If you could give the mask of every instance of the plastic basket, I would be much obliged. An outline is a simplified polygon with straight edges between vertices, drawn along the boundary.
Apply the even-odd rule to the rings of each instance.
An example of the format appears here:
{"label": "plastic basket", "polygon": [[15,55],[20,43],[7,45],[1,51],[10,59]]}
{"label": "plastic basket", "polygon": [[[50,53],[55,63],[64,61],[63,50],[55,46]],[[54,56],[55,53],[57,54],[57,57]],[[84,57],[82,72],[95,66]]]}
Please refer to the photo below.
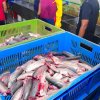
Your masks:
{"label": "plastic basket", "polygon": [[5,96],[0,95],[0,100],[10,100],[11,99],[11,95]]}
{"label": "plastic basket", "polygon": [[[41,35],[41,37],[40,38],[45,36],[48,35],[49,35],[53,34],[58,33],[63,31],[65,31],[52,25],[42,21],[38,19],[33,19],[35,20],[31,20],[20,22],[15,23],[6,25],[0,26],[0,43],[4,42],[5,40],[6,39],[12,36],[15,36],[22,33],[25,34],[29,33],[27,32],[37,33]],[[0,48],[0,50],[12,47],[16,45],[24,43],[30,41],[34,39],[37,39],[35,38],[34,38],[30,40],[24,40],[26,41],[19,42],[15,44]]]}
{"label": "plastic basket", "polygon": [[[7,70],[14,71],[16,67],[21,65],[27,61],[33,58],[33,56],[37,55],[38,54],[42,54],[47,53],[51,51],[55,51],[59,52],[66,51],[71,53],[75,55],[81,55],[81,59],[85,61],[91,65],[95,67],[92,68],[92,70],[88,71],[73,81],[70,85],[65,87],[61,89],[56,93],[49,97],[48,100],[82,100],[85,98],[100,86],[100,46],[88,41],[77,36],[68,32],[64,32],[66,33],[61,33],[51,36],[46,37],[41,39],[35,40],[21,45],[14,47],[13,48],[4,50],[0,52],[0,71],[1,73]],[[1,100],[5,100],[7,99],[3,99]]]}

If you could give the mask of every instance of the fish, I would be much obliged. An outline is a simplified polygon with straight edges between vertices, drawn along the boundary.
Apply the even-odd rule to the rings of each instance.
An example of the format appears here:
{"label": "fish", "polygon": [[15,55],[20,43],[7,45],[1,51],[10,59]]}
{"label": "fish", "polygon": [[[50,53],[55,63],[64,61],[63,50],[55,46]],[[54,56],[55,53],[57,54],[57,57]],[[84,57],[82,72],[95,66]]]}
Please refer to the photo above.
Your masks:
{"label": "fish", "polygon": [[13,95],[19,88],[23,86],[23,81],[19,80],[21,81],[18,81],[13,84],[12,85],[10,88],[11,94]]}
{"label": "fish", "polygon": [[40,80],[36,79],[34,79],[32,83],[32,87],[30,91],[29,98],[29,99],[34,100],[34,99],[36,96],[39,90],[40,84]]}
{"label": "fish", "polygon": [[49,84],[48,89],[49,87],[48,91],[51,90],[58,90],[58,88],[56,86]]}
{"label": "fish", "polygon": [[4,73],[0,75],[0,80],[7,86],[9,81],[10,73],[11,72],[8,71],[4,72]]}
{"label": "fish", "polygon": [[39,96],[46,96],[48,89],[48,82],[46,80],[44,83],[40,83],[40,89],[39,94],[40,92]]}
{"label": "fish", "polygon": [[17,41],[13,40],[5,43],[8,45],[11,45],[17,43]]}
{"label": "fish", "polygon": [[33,59],[28,61],[27,62],[20,66],[20,67],[24,69],[29,65],[35,62]]}
{"label": "fish", "polygon": [[74,56],[74,55],[68,52],[64,51],[62,52],[51,52],[53,56],[61,56],[70,57]]}
{"label": "fish", "polygon": [[69,77],[65,77],[61,79],[62,82],[67,83],[69,82]]}
{"label": "fish", "polygon": [[49,73],[52,77],[54,75],[54,71],[52,71],[52,70],[48,68],[47,73],[48,71],[48,75]]}
{"label": "fish", "polygon": [[78,66],[85,68],[88,70],[91,70],[92,68],[92,67],[84,63],[78,63]]}
{"label": "fish", "polygon": [[61,53],[53,53],[54,56],[65,56],[64,60],[76,60],[81,58],[81,56],[75,56],[72,54],[67,52],[63,52]]}
{"label": "fish", "polygon": [[14,94],[11,99],[12,100],[22,100],[23,91],[23,87],[20,87]]}
{"label": "fish", "polygon": [[81,58],[81,56],[72,56],[74,57],[69,57],[64,60],[77,60]]}
{"label": "fish", "polygon": [[24,70],[20,67],[16,67],[18,68],[11,74],[9,81],[8,86],[9,89],[11,87],[13,83],[15,83],[19,75],[20,76]]}
{"label": "fish", "polygon": [[44,59],[46,58],[41,55],[36,55],[33,59],[37,61],[43,59]]}
{"label": "fish", "polygon": [[45,72],[41,75],[40,80],[40,85],[39,92],[39,96],[45,96],[47,92],[48,88],[48,83],[45,78],[46,76],[46,72]]}
{"label": "fish", "polygon": [[17,79],[17,82],[19,80],[23,80],[28,77],[33,77],[33,76],[35,72],[36,71],[29,71],[31,72],[24,73],[20,75]]}
{"label": "fish", "polygon": [[47,63],[45,64],[53,71],[57,73],[59,73],[59,69],[58,71],[57,68],[54,66],[56,65],[51,64],[47,64]]}
{"label": "fish", "polygon": [[1,93],[5,95],[8,93],[10,93],[10,92],[7,86],[1,81],[0,82],[0,93]]}
{"label": "fish", "polygon": [[30,93],[30,91],[32,87],[32,78],[28,78],[30,77],[26,78],[24,81],[23,90],[23,100],[28,100],[28,97]]}
{"label": "fish", "polygon": [[[17,68],[16,69],[12,74],[6,72],[0,76],[0,88],[2,91],[0,90],[0,92],[4,95],[8,95],[6,94],[11,93],[12,97],[11,100],[45,100],[51,95],[54,93],[55,93],[60,89],[64,87],[69,86],[71,83],[72,82],[82,74],[88,70],[91,70],[91,66],[87,65],[87,66],[82,62],[80,62],[80,56],[76,56],[68,54],[63,54],[67,52],[65,52],[55,53],[51,52],[48,54],[41,54],[34,57],[33,58]],[[8,88],[6,85],[5,82],[7,78],[3,78],[3,76],[8,76],[9,74],[10,78],[8,78],[9,82],[7,80],[8,84]],[[24,53],[26,52],[22,52],[22,55],[26,54]],[[8,90],[3,90],[3,89],[7,89]]]}
{"label": "fish", "polygon": [[61,74],[68,77],[77,76],[77,73],[74,73],[74,72],[67,68],[56,68],[60,71],[60,75]]}
{"label": "fish", "polygon": [[5,42],[8,42],[13,40],[14,38],[14,36],[12,36],[8,39],[5,39]]}
{"label": "fish", "polygon": [[20,38],[24,37],[21,35],[19,35],[15,37],[14,38],[13,40],[15,41],[20,42],[23,40]]}
{"label": "fish", "polygon": [[3,47],[8,45],[5,43],[0,43],[0,47]]}
{"label": "fish", "polygon": [[35,70],[33,77],[37,79],[41,79],[39,78],[44,75],[42,74],[48,70],[48,67],[45,65],[44,65],[40,67]]}
{"label": "fish", "polygon": [[59,89],[55,90],[49,90],[47,93],[48,97],[49,96],[57,92],[58,90]]}
{"label": "fish", "polygon": [[56,64],[61,64],[62,62],[58,57],[54,56],[51,57],[51,58],[55,65]]}
{"label": "fish", "polygon": [[42,36],[40,34],[28,33],[29,35],[36,38]]}
{"label": "fish", "polygon": [[75,77],[71,77],[69,80],[70,84],[72,82],[77,78],[79,77],[77,76],[73,76]]}
{"label": "fish", "polygon": [[7,74],[10,74],[10,71],[5,71],[7,72],[3,72],[0,76],[0,80],[2,77],[9,75]]}
{"label": "fish", "polygon": [[8,74],[2,77],[1,81],[7,86],[8,86],[10,75],[10,73],[8,73]]}
{"label": "fish", "polygon": [[32,71],[36,69],[45,64],[45,60],[43,59],[44,60],[40,60],[33,63],[27,66],[25,70],[27,72]]}
{"label": "fish", "polygon": [[25,40],[27,40],[33,38],[30,36],[25,35],[20,39]]}
{"label": "fish", "polygon": [[64,56],[62,52],[51,52],[53,56]]}
{"label": "fish", "polygon": [[79,67],[77,64],[78,62],[79,64],[79,62],[75,60],[75,63],[72,59],[72,61],[64,61],[63,64],[55,66],[58,68],[67,68],[71,70],[76,73],[77,73],[77,71]]}
{"label": "fish", "polygon": [[80,75],[82,75],[86,70],[83,71],[83,68],[78,68],[77,70],[77,74]]}
{"label": "fish", "polygon": [[64,83],[57,80],[49,76],[46,76],[46,79],[47,81],[60,89],[61,88],[65,85]]}
{"label": "fish", "polygon": [[[38,97],[37,96],[35,100],[47,100],[48,96],[47,94],[46,96]],[[33,99],[32,98],[32,100],[33,100]]]}
{"label": "fish", "polygon": [[73,57],[74,55],[73,54],[66,51],[61,52],[65,55],[63,56],[69,57]]}
{"label": "fish", "polygon": [[63,77],[63,75],[59,73],[55,73],[52,77],[57,80],[61,80]]}

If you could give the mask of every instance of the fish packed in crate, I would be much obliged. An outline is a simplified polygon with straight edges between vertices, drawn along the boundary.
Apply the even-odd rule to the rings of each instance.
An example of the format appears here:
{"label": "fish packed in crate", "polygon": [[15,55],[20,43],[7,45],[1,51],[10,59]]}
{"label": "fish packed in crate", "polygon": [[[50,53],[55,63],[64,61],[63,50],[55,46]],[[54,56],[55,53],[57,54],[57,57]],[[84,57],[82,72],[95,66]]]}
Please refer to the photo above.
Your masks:
{"label": "fish packed in crate", "polygon": [[74,56],[66,52],[59,53],[55,52],[51,52],[47,54],[43,54],[35,56],[35,57],[22,65],[17,67],[15,71],[12,73],[8,72],[10,71],[4,72],[4,73],[0,75],[0,94],[4,95],[5,96],[9,94],[11,94],[12,97],[11,100],[45,100],[51,95],[55,93],[60,89],[65,86],[67,86],[71,83],[77,78],[84,73],[89,70],[91,70],[91,66],[90,66],[85,63],[81,61],[80,60],[80,56]]}
{"label": "fish packed in crate", "polygon": [[8,45],[11,45],[16,43],[21,42],[25,40],[29,40],[33,38],[39,38],[41,35],[37,33],[29,33],[25,34],[21,33],[20,35],[14,36],[9,37],[11,38],[5,39],[5,42],[1,43],[0,42],[0,47],[4,47]]}

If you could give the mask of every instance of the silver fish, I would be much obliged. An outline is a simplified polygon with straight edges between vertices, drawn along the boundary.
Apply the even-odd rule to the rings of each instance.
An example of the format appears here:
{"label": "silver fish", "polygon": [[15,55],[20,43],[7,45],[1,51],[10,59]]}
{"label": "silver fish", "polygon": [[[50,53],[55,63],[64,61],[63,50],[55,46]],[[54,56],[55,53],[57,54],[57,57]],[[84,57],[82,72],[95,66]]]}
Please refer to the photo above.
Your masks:
{"label": "silver fish", "polygon": [[78,63],[78,66],[85,68],[88,70],[91,70],[92,68],[92,67],[84,63]]}
{"label": "silver fish", "polygon": [[12,95],[23,85],[23,81],[17,81],[16,83],[11,86],[10,90]]}
{"label": "silver fish", "polygon": [[9,74],[11,73],[8,71],[5,72],[0,75],[0,79],[3,77],[8,75]]}
{"label": "silver fish", "polygon": [[20,67],[24,68],[22,69],[24,69],[29,65],[35,62],[33,59],[28,61]]}
{"label": "silver fish", "polygon": [[60,72],[60,74],[70,77],[71,76],[78,76],[78,75],[69,69],[67,68],[57,68]]}
{"label": "silver fish", "polygon": [[8,86],[10,75],[10,74],[7,75],[2,77],[2,79],[1,79],[3,83],[7,85]]}
{"label": "silver fish", "polygon": [[53,71],[59,73],[59,69],[58,71],[57,68],[54,66],[56,65],[51,64],[47,64],[48,67]]}
{"label": "silver fish", "polygon": [[48,83],[45,78],[46,76],[46,72],[44,72],[41,77],[40,80],[40,85],[39,96],[45,96],[47,94],[48,88]]}
{"label": "silver fish", "polygon": [[59,90],[49,90],[47,94],[47,95],[51,95],[57,92]]}
{"label": "silver fish", "polygon": [[64,77],[66,78],[62,78],[61,81],[65,83],[68,83],[69,81],[69,77]]}
{"label": "silver fish", "polygon": [[44,65],[45,61],[44,59],[37,61],[27,66],[25,70],[27,72],[32,71],[38,68],[43,65]]}
{"label": "silver fish", "polygon": [[11,99],[12,100],[22,100],[23,91],[23,87],[20,87],[14,94]]}
{"label": "silver fish", "polygon": [[45,65],[44,65],[40,67],[34,72],[34,78],[35,78],[39,79],[43,74],[43,73],[47,71],[48,67]]}
{"label": "silver fish", "polygon": [[11,75],[9,80],[8,87],[9,89],[15,81],[16,81],[18,76],[22,74],[23,70],[21,67],[18,67]]}
{"label": "silver fish", "polygon": [[13,40],[11,41],[10,41],[5,44],[10,45],[17,43],[17,41]]}
{"label": "silver fish", "polygon": [[53,78],[57,80],[61,80],[63,77],[63,75],[59,73],[55,73],[53,76]]}
{"label": "silver fish", "polygon": [[9,92],[8,88],[7,87],[4,83],[0,81],[0,93],[4,94]]}
{"label": "silver fish", "polygon": [[27,77],[32,77],[34,75],[34,71],[29,71],[31,72],[24,73],[20,75],[17,79],[18,80],[23,80]]}
{"label": "silver fish", "polygon": [[54,85],[59,88],[63,88],[62,87],[66,85],[64,83],[53,78],[49,76],[50,77],[46,76],[46,80],[50,83]]}
{"label": "silver fish", "polygon": [[29,97],[31,100],[35,100],[34,99],[36,96],[38,92],[40,84],[40,80],[35,79],[34,78],[33,83],[30,93]]}
{"label": "silver fish", "polygon": [[36,55],[34,58],[34,60],[38,61],[37,60],[45,59],[46,58],[41,55]]}
{"label": "silver fish", "polygon": [[75,77],[69,78],[69,82],[71,82],[75,80],[75,79],[79,77],[77,76],[73,76]]}
{"label": "silver fish", "polygon": [[8,85],[9,80],[10,76],[10,73],[11,72],[8,71],[4,72],[4,73],[0,75],[0,79],[4,84]]}
{"label": "silver fish", "polygon": [[53,56],[52,58],[51,56],[52,61],[56,64],[61,64],[63,62],[57,57]]}
{"label": "silver fish", "polygon": [[30,78],[26,78],[24,82],[23,89],[24,87],[23,92],[23,98],[24,100],[28,100],[28,97],[30,93],[30,91],[32,87],[32,79]]}
{"label": "silver fish", "polygon": [[49,73],[52,77],[54,75],[54,71],[53,71],[50,69],[48,69],[48,75]]}

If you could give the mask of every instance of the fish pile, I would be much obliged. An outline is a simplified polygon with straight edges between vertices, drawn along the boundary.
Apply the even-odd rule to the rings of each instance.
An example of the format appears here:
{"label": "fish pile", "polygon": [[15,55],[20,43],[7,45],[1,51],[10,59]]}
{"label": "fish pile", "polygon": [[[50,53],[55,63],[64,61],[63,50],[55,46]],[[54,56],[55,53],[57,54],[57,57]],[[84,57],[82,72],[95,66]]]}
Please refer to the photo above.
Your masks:
{"label": "fish pile", "polygon": [[11,100],[45,100],[51,95],[55,93],[61,88],[65,86],[67,86],[71,83],[77,78],[85,72],[89,70],[91,70],[91,66],[88,65],[79,60],[80,58],[80,56],[74,56],[70,55],[66,52],[59,53],[55,52],[51,52],[47,54],[43,54],[35,56],[35,57],[22,65],[17,67],[15,71],[12,73],[11,73],[8,71],[1,74],[0,79],[0,93],[5,96],[5,95],[9,94],[13,95],[12,96]]}
{"label": "fish pile", "polygon": [[37,38],[41,36],[41,35],[37,33],[35,34],[36,33],[31,33],[25,34],[21,33],[20,35],[14,36],[9,37],[11,38],[5,39],[5,42],[1,43],[0,42],[0,47],[4,47],[5,46],[14,44],[22,41],[27,40],[34,38]]}

